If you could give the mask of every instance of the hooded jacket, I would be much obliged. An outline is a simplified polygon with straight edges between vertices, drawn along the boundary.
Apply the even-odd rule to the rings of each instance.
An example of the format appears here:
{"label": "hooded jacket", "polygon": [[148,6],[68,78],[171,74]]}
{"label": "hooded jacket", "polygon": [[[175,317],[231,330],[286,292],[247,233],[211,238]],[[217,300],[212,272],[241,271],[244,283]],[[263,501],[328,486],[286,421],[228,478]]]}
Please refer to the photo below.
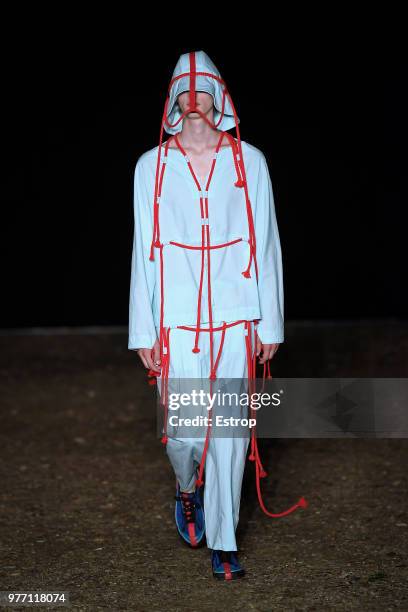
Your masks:
{"label": "hooded jacket", "polygon": [[[164,143],[145,152],[137,160],[134,175],[134,227],[129,306],[129,349],[152,348],[162,326],[196,325],[198,310],[201,323],[209,322],[210,306],[213,321],[259,320],[257,331],[262,343],[280,343],[284,340],[282,259],[271,178],[265,156],[258,147],[230,136],[233,146],[223,145],[215,156],[208,189],[207,181],[198,188],[188,159],[179,148],[166,148]],[[208,91],[214,98],[214,122],[219,133],[237,126],[239,121],[217,69],[202,50],[195,54],[197,72],[212,74],[219,79],[197,74],[192,85],[196,91]],[[188,71],[188,59],[191,67],[191,54],[183,54],[177,62],[166,102],[162,127],[173,136],[181,131],[183,120],[176,96],[191,89],[192,75],[176,78]],[[211,245],[202,259],[202,224],[208,226]],[[253,232],[256,238],[256,261],[251,255],[251,226],[248,215],[248,203],[253,221]],[[159,222],[160,238],[153,243],[160,246],[160,252],[152,259],[151,242]],[[207,197],[208,216],[203,220],[200,206]],[[237,158],[244,180],[237,182]],[[161,194],[157,196],[158,179],[162,175]],[[210,284],[207,276],[210,264]]]}

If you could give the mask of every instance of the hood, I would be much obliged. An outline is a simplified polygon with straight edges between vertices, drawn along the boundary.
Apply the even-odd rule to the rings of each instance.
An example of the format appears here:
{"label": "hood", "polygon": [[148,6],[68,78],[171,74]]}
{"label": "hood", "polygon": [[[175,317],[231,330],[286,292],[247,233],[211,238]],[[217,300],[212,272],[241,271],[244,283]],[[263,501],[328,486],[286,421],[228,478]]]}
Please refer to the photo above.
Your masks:
{"label": "hood", "polygon": [[[226,87],[217,68],[206,53],[201,50],[193,53],[185,53],[181,55],[174,69],[170,85],[167,112],[167,121],[171,126],[177,123],[174,127],[171,127],[164,121],[164,128],[166,132],[173,135],[181,131],[184,118],[177,124],[182,114],[176,98],[182,93],[190,90],[191,85],[195,91],[203,91],[212,95],[214,102],[214,106],[213,117],[215,126],[220,130],[225,131],[231,129],[236,126],[236,122],[239,123],[239,118],[234,119],[234,113],[227,95],[223,96],[224,89],[226,92]],[[191,61],[192,55],[195,61],[195,67],[191,68]],[[202,72],[207,73],[206,75],[194,74]],[[177,79],[181,74],[189,73],[184,76]],[[224,96],[224,113],[222,113],[223,103]],[[212,76],[220,78],[221,82]]]}

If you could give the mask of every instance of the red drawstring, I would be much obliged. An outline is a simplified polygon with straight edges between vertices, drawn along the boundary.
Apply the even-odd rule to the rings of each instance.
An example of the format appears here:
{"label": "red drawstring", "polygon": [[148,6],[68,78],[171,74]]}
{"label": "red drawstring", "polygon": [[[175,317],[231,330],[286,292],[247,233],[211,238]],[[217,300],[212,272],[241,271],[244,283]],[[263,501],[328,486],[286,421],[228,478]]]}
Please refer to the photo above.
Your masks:
{"label": "red drawstring", "polygon": [[242,146],[237,114],[231,97],[228,91],[226,91],[234,116],[235,126],[237,134],[237,144],[239,156],[239,165],[242,177],[243,186],[245,191],[245,196],[248,220],[250,252],[250,260],[247,269],[242,273],[246,278],[250,278],[250,269],[253,258],[254,261],[256,274],[256,278],[258,281],[258,269],[256,255],[256,240],[252,212],[252,208],[249,197],[248,188],[242,150]]}
{"label": "red drawstring", "polygon": [[[267,510],[263,501],[260,483],[260,479],[266,477],[267,473],[264,468],[261,461],[258,446],[256,434],[256,425],[252,427],[251,436],[251,452],[248,459],[255,462],[256,476],[256,485],[258,500],[263,511],[268,517],[277,518],[288,515],[294,511],[299,507],[305,508],[309,505],[307,501],[303,496],[299,498],[298,502],[283,512],[277,513],[272,513]],[[247,354],[251,354],[251,339],[249,333],[246,339],[248,349]],[[262,391],[264,389],[266,364],[264,362],[263,375],[263,380]],[[256,375],[255,368],[252,372],[252,382],[256,384]],[[269,359],[267,362],[268,378],[272,378],[270,372]],[[251,418],[255,418],[255,411],[252,406],[252,401],[251,403]],[[249,388],[255,391],[254,385],[250,383]],[[256,348],[256,343],[254,349],[254,355]]]}
{"label": "red drawstring", "polygon": [[[214,245],[212,245],[208,247],[204,247],[205,250],[207,248],[212,249],[216,249],[231,245],[239,242],[242,241],[242,238],[238,238],[236,239],[225,243]],[[192,245],[188,245],[181,243],[180,243],[173,241],[169,241],[169,245],[170,244],[184,248],[196,250],[203,249],[203,247],[201,246]]]}
{"label": "red drawstring", "polygon": [[[228,328],[245,322],[245,320],[237,320],[237,321],[229,323],[224,324],[221,326],[217,327],[213,327],[213,331],[221,331],[225,328],[226,329]],[[185,325],[178,325],[177,328],[192,331],[196,331],[196,328],[194,327],[189,326]],[[211,330],[208,328],[200,328],[200,332],[208,332]]]}
{"label": "red drawstring", "polygon": [[166,332],[163,335],[164,344],[162,352],[162,385],[161,394],[162,404],[164,408],[164,433],[161,440],[162,444],[167,444],[168,439],[167,432],[168,408],[168,378],[170,359],[170,344],[169,340],[170,332],[171,327],[168,327]]}
{"label": "red drawstring", "polygon": [[[203,473],[207,455],[210,436],[212,417],[212,406],[208,412],[208,423],[205,440],[203,452],[201,458],[198,472],[198,476],[196,480],[196,487],[201,487],[203,484]],[[216,379],[216,369],[218,365],[222,350],[225,336],[225,332],[227,325],[224,321],[223,323],[221,340],[215,364],[212,368],[210,374],[210,394],[212,397],[212,380]],[[211,323],[209,328],[210,338],[210,353],[212,346],[212,335],[214,330]],[[212,362],[212,352],[211,354],[211,364]]]}
{"label": "red drawstring", "polygon": [[[241,323],[245,323],[245,320],[237,320],[237,321],[230,323],[223,322],[223,325],[219,327],[200,328],[199,331],[211,333],[217,331],[222,331],[222,334],[219,348],[214,366],[210,369],[210,392],[212,395],[212,382],[216,377],[216,372],[224,343],[226,329]],[[202,455],[200,460],[200,464],[198,473],[198,477],[196,481],[196,487],[200,487],[203,483],[203,479],[202,477],[208,449],[210,435],[212,412],[212,407],[208,412],[208,419],[209,423],[207,427],[205,441]],[[177,328],[192,331],[197,331],[195,327],[180,325]]]}
{"label": "red drawstring", "polygon": [[[208,289],[208,303],[210,330],[212,329],[211,281],[210,260],[210,233],[208,219],[208,195],[200,196],[200,207],[202,223],[202,249],[200,281],[198,298],[197,313],[197,328],[194,346],[191,352],[198,353],[200,350],[198,345],[201,311],[201,305],[204,271],[204,249],[207,253],[207,267]],[[202,193],[202,189],[189,159],[176,134],[175,137],[176,144],[186,160],[190,171],[200,194]],[[210,171],[205,188],[205,193],[208,193],[216,162],[217,157],[225,132],[221,132],[216,148]],[[211,335],[210,350],[211,370],[213,366],[213,340]]]}
{"label": "red drawstring", "polygon": [[244,181],[243,181],[239,167],[238,160],[237,145],[235,140],[231,134],[227,132],[226,133],[232,148],[234,164],[237,176],[237,182],[233,184],[237,187],[243,187],[244,185]]}
{"label": "red drawstring", "polygon": [[[245,338],[247,358],[248,378],[248,390],[251,397],[253,390],[253,384],[255,377],[255,362],[252,356],[250,328],[249,322],[246,322],[245,329]],[[251,461],[255,460],[255,427],[253,426],[251,430],[251,451],[249,456],[249,460]],[[254,410],[251,402],[250,415],[251,420],[255,417]]]}
{"label": "red drawstring", "polygon": [[196,67],[195,52],[189,52],[190,71],[189,76],[190,81],[189,85],[190,87],[189,91],[189,95],[190,109],[194,109],[196,106]]}
{"label": "red drawstring", "polygon": [[[154,247],[160,247],[160,238],[159,215],[159,205],[161,194],[164,174],[169,145],[169,141],[166,141],[165,152],[163,157],[163,161],[160,172],[159,172],[162,151],[161,152],[162,142],[163,124],[160,135],[160,143],[158,149],[158,155],[156,167],[155,184],[154,206],[153,213],[154,218],[153,227],[153,235],[151,243],[150,254],[149,260],[154,261]],[[160,180],[158,178],[160,173]]]}
{"label": "red drawstring", "polygon": [[[202,225],[201,232],[201,238],[202,242],[201,247],[201,262],[200,279],[198,295],[198,302],[197,311],[196,326],[198,331],[200,326],[201,318],[201,306],[203,286],[204,274],[204,263],[205,253],[204,255],[205,234],[204,225]],[[197,331],[195,337],[194,347],[191,352],[196,353],[200,352],[200,349],[198,345],[199,337],[199,332]],[[201,197],[200,199],[200,206],[202,206]]]}
{"label": "red drawstring", "polygon": [[190,77],[190,72],[182,73],[172,78],[169,84],[167,95],[167,103],[162,121],[167,127],[172,128],[176,127],[184,118],[188,113],[193,112],[198,113],[207,124],[214,129],[218,128],[225,114],[225,99],[228,94],[225,83],[222,78],[211,73],[200,71],[195,71],[195,76],[206,76],[214,79],[224,86],[222,101],[222,106],[219,119],[218,119],[217,123],[212,122],[199,108],[194,108],[190,106],[183,112],[175,123],[171,124],[169,123],[167,113],[167,108],[170,97],[171,88],[176,81],[187,76]]}
{"label": "red drawstring", "polygon": [[211,372],[210,377],[211,381],[216,379],[216,372],[221,355],[224,343],[226,327],[226,323],[224,321],[222,328],[222,333],[220,345],[212,372]]}

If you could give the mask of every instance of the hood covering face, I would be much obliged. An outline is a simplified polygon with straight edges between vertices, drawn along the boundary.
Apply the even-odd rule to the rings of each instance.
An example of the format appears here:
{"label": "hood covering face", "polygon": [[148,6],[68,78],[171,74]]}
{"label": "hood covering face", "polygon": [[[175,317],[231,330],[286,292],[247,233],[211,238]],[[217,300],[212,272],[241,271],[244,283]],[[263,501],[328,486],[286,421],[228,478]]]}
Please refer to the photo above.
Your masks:
{"label": "hood covering face", "polygon": [[209,57],[204,51],[197,51],[193,53],[186,53],[181,55],[174,70],[170,84],[167,110],[164,125],[166,132],[173,135],[181,131],[183,122],[182,113],[176,98],[183,92],[190,91],[190,106],[195,107],[195,91],[203,91],[212,95],[214,102],[213,118],[216,128],[222,131],[232,129],[239,122],[239,118],[234,119],[234,112],[227,94],[227,89],[218,70]]}

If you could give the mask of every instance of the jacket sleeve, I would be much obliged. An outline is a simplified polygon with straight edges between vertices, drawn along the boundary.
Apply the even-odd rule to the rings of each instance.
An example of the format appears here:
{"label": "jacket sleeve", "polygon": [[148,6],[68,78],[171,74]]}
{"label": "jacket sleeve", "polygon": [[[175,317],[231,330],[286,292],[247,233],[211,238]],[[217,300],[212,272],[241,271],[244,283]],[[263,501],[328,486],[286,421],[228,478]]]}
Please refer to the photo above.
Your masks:
{"label": "jacket sleeve", "polygon": [[157,337],[153,314],[153,297],[155,285],[155,262],[149,259],[153,225],[150,197],[147,189],[143,171],[143,165],[140,159],[136,163],[134,175],[134,195],[133,199],[134,219],[133,246],[131,264],[131,270],[129,304],[129,326],[128,349],[133,350],[140,348],[152,348]]}
{"label": "jacket sleeve", "polygon": [[272,184],[266,159],[262,152],[260,162],[260,169],[254,224],[255,228],[258,271],[258,291],[260,300],[261,318],[257,327],[258,336],[263,344],[282,343],[284,339],[284,303],[282,257],[280,241],[275,210],[274,198]]}

